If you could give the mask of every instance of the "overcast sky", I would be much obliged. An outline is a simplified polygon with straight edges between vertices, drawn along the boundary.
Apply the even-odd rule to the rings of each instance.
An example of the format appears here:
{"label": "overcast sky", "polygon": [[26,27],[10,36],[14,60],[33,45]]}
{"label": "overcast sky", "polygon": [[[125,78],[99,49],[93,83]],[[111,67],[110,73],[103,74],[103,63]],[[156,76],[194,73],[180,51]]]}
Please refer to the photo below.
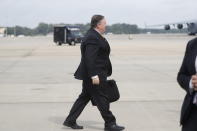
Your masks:
{"label": "overcast sky", "polygon": [[144,27],[144,23],[149,25],[176,22],[188,20],[192,20],[197,19],[196,11],[197,0],[0,0],[0,26],[11,26],[18,25],[30,27],[35,27],[39,22],[56,23],[85,23],[90,22],[90,19],[93,14],[101,14],[105,16],[107,20],[108,24],[119,23],[123,23],[136,24],[140,26],[140,27]]}

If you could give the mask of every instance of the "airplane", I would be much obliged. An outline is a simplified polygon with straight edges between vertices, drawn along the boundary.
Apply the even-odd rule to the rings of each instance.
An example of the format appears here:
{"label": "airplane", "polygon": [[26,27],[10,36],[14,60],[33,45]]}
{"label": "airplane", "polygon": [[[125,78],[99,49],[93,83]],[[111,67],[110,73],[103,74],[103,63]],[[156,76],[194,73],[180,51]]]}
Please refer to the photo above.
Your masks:
{"label": "airplane", "polygon": [[156,27],[163,26],[164,26],[165,31],[166,30],[170,30],[173,26],[174,27],[181,30],[182,29],[186,26],[188,31],[188,35],[191,35],[192,36],[197,34],[197,20],[193,20],[189,21],[186,21],[174,23],[165,24],[157,25],[147,26],[150,27],[154,27],[158,26]]}

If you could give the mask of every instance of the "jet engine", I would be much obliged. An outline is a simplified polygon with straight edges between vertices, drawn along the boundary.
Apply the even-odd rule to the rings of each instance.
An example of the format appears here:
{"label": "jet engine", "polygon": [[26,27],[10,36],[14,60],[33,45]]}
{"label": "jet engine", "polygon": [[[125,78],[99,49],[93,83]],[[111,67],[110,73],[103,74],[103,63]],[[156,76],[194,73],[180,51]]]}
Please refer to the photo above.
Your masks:
{"label": "jet engine", "polygon": [[183,29],[183,24],[178,24],[177,27],[179,29]]}
{"label": "jet engine", "polygon": [[170,30],[170,28],[171,30],[170,25],[165,25],[164,29],[166,30]]}

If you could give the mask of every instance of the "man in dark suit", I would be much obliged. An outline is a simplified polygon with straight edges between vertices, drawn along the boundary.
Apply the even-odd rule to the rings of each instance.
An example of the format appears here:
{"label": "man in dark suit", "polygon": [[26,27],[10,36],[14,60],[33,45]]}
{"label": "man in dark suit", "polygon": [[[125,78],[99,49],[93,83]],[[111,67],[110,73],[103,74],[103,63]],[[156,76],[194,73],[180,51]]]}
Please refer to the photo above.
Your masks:
{"label": "man in dark suit", "polygon": [[110,110],[110,103],[108,99],[104,93],[102,89],[105,86],[108,75],[109,77],[112,73],[112,66],[109,57],[110,51],[110,47],[107,41],[102,35],[105,31],[106,23],[104,16],[100,15],[94,15],[92,18],[91,23],[91,27],[90,29],[85,36],[81,45],[81,62],[74,75],[76,79],[83,80],[82,87],[83,87],[82,92],[77,99],[72,107],[72,108],[68,116],[64,122],[63,125],[70,127],[74,129],[83,129],[83,127],[78,125],[76,122],[77,119],[89,101],[91,100],[93,105],[96,105],[100,112],[105,122],[105,130],[108,131],[119,131],[124,129],[124,127],[118,126],[116,123],[116,119]]}
{"label": "man in dark suit", "polygon": [[179,72],[177,78],[177,80],[181,87],[186,91],[186,95],[182,106],[180,123],[182,126],[182,131],[197,131],[197,123],[196,125],[197,117],[197,74],[196,76],[197,68],[197,38],[196,38],[192,40],[187,44],[185,55]]}

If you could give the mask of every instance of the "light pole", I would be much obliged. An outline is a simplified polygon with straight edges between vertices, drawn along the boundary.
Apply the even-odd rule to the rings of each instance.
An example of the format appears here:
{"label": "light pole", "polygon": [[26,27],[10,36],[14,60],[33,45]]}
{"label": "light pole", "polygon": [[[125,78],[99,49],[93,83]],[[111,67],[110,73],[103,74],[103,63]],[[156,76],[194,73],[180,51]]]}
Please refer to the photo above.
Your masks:
{"label": "light pole", "polygon": [[14,35],[16,38],[16,25],[14,28]]}

